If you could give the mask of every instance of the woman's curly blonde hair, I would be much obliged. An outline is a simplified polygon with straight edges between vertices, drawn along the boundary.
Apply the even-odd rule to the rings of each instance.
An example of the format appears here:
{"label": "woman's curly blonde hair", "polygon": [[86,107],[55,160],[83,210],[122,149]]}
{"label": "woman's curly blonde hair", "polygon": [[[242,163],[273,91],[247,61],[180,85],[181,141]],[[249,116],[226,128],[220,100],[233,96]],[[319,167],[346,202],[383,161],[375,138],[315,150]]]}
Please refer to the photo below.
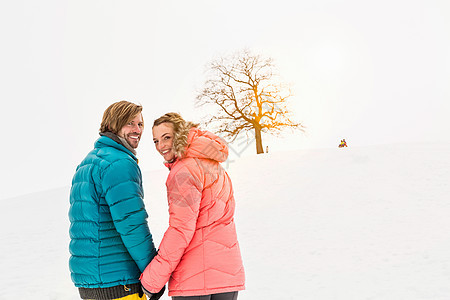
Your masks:
{"label": "woman's curly blonde hair", "polygon": [[179,114],[174,112],[170,112],[165,114],[159,118],[155,120],[152,128],[159,125],[163,123],[169,123],[173,125],[174,132],[173,143],[173,149],[176,156],[180,158],[184,156],[185,151],[187,147],[187,141],[189,132],[191,128],[200,126],[197,124],[192,122],[186,121]]}

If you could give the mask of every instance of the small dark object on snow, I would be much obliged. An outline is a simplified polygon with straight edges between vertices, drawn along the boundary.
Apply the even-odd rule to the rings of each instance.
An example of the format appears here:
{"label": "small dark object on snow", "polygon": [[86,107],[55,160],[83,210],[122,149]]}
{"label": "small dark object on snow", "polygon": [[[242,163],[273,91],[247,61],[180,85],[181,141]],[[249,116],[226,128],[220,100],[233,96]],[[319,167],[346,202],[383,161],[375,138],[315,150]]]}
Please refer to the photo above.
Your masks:
{"label": "small dark object on snow", "polygon": [[341,142],[338,147],[340,148],[347,147],[348,147],[346,142],[344,138],[342,141],[341,139]]}

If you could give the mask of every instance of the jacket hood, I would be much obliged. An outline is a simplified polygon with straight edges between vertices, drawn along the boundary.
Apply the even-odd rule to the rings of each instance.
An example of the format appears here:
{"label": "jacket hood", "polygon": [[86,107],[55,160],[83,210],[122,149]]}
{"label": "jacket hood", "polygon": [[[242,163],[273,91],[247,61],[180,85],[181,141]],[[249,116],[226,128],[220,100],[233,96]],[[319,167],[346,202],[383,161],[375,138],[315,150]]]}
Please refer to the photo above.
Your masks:
{"label": "jacket hood", "polygon": [[223,139],[212,133],[208,131],[203,131],[199,129],[194,127],[189,132],[187,140],[187,145],[184,157],[201,158],[214,160],[218,162],[223,162],[227,160],[228,154],[228,148],[227,144]]}
{"label": "jacket hood", "polygon": [[[203,131],[195,127],[193,127],[188,131],[188,135],[184,137],[185,140],[187,140],[187,145],[181,158],[177,156],[173,161],[169,162],[164,162],[164,164],[167,168],[171,169],[174,164],[181,159],[186,157],[195,158],[210,159],[216,161],[220,163],[226,161],[228,157],[228,148],[227,143],[223,139],[216,135],[208,131]],[[178,137],[180,138],[174,140],[174,147],[176,150],[181,145],[177,142],[184,140],[183,139],[183,136]]]}
{"label": "jacket hood", "polygon": [[199,129],[195,127],[192,127],[187,138],[187,144],[185,152],[183,157],[201,158],[210,159],[214,160],[218,162],[223,162],[227,160],[228,156],[228,145],[224,140],[213,133],[205,130],[205,131]]}

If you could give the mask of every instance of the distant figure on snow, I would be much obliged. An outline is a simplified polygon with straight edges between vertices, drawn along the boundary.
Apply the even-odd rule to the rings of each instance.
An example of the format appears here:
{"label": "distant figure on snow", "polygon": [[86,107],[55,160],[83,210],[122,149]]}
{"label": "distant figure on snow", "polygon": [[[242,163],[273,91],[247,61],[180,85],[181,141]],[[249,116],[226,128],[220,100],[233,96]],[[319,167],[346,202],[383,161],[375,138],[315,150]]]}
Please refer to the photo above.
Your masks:
{"label": "distant figure on snow", "polygon": [[346,143],[345,139],[342,139],[339,145],[339,148],[347,147],[347,143]]}

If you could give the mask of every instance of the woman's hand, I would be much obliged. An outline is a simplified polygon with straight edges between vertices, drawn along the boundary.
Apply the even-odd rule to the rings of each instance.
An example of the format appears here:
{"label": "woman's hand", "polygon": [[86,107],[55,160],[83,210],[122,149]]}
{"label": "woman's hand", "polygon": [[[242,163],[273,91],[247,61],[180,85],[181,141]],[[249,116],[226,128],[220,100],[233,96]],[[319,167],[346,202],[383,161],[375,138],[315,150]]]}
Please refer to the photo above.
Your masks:
{"label": "woman's hand", "polygon": [[148,300],[157,300],[163,295],[165,290],[165,286],[163,286],[163,288],[157,293],[152,293],[148,291],[143,287],[142,288],[142,289],[144,293],[148,298]]}

